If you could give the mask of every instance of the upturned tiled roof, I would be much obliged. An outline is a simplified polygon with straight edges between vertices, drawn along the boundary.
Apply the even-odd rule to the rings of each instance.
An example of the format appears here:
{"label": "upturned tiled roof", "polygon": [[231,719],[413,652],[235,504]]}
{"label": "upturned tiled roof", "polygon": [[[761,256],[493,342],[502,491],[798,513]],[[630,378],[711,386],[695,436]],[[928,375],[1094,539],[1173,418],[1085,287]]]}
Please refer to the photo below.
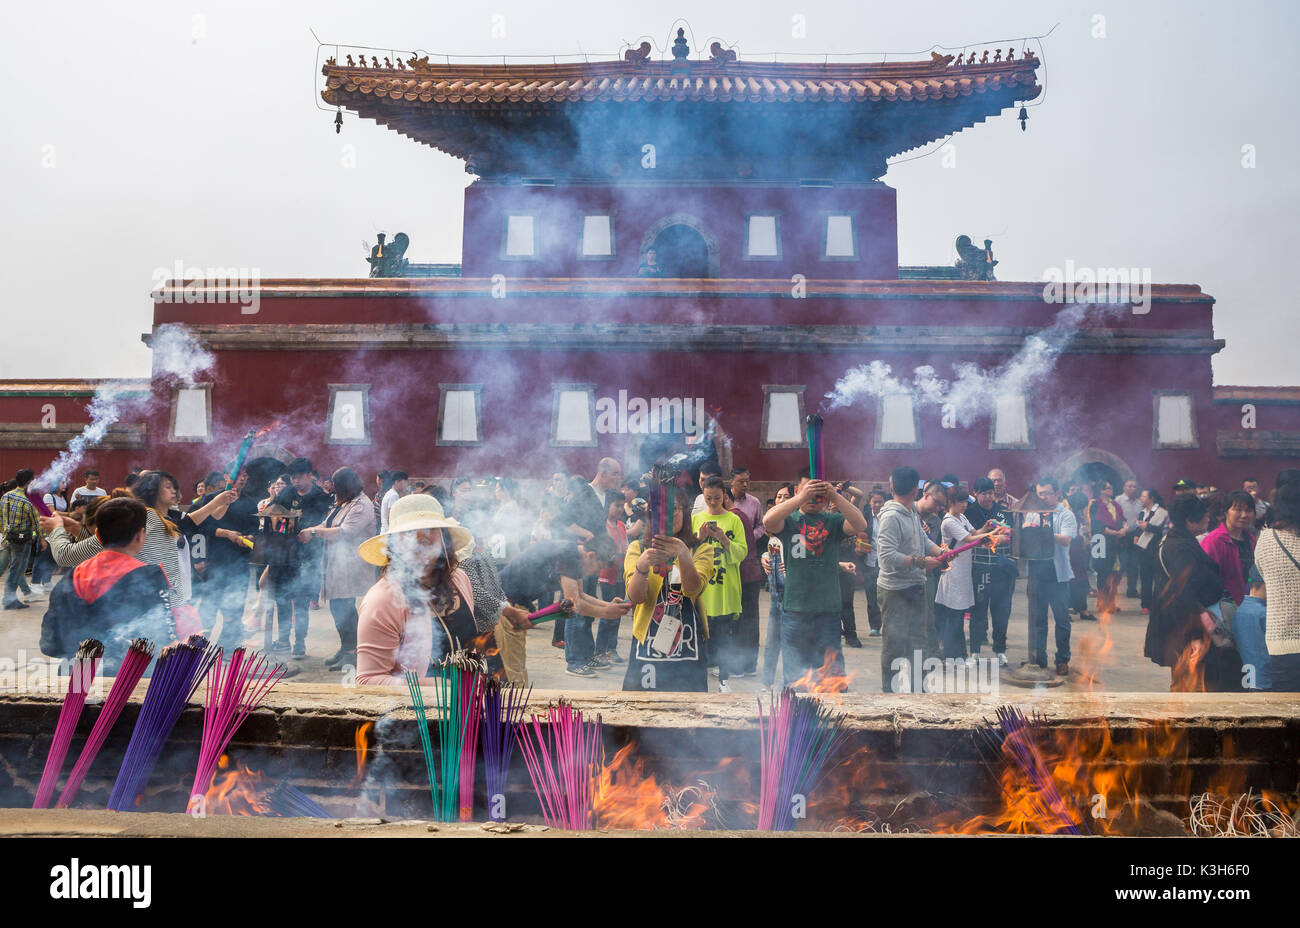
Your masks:
{"label": "upturned tiled roof", "polygon": [[948,55],[928,61],[877,63],[788,63],[693,61],[682,63],[643,60],[587,63],[478,65],[444,64],[413,58],[399,66],[374,68],[329,59],[322,70],[327,82],[322,97],[331,104],[344,104],[356,94],[397,102],[447,104],[678,101],[733,102],[835,102],[852,103],[935,100],[1020,88],[1019,98],[1032,100],[1040,91],[1035,79],[1039,60],[1031,54],[1025,58],[956,64]]}

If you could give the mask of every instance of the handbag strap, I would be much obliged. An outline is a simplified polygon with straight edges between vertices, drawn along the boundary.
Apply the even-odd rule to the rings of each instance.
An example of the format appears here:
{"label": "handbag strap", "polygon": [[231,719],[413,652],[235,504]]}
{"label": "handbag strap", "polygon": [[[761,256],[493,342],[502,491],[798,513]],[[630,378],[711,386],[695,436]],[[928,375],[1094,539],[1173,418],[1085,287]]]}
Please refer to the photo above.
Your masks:
{"label": "handbag strap", "polygon": [[1270,530],[1276,543],[1287,556],[1295,567],[1300,571],[1300,564],[1297,560],[1281,541],[1275,528],[1271,528]]}

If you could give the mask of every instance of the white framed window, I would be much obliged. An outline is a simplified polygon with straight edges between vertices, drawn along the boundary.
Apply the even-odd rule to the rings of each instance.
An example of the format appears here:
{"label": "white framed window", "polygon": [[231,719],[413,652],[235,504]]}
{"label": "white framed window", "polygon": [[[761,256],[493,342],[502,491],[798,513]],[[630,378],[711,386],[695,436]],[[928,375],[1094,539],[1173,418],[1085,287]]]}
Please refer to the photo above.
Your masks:
{"label": "white framed window", "polygon": [[823,212],[823,239],[822,258],[826,260],[856,260],[858,256],[855,214],[847,212]]}
{"label": "white framed window", "polygon": [[176,387],[173,391],[168,440],[172,442],[195,442],[206,443],[212,440],[211,396],[212,384],[197,384],[190,387]]}
{"label": "white framed window", "polygon": [[1199,447],[1191,393],[1177,391],[1153,391],[1153,448],[1194,448]]}
{"label": "white framed window", "polygon": [[456,384],[440,383],[437,444],[443,446],[477,447],[483,444],[481,417],[481,398],[482,384]]}
{"label": "white framed window", "polygon": [[597,445],[595,422],[595,385],[587,383],[552,383],[553,395],[551,433],[551,447],[593,447]]}
{"label": "white framed window", "polygon": [[745,258],[752,260],[775,259],[781,256],[779,228],[779,216],[770,214],[750,214],[746,218]]}
{"label": "white framed window", "polygon": [[613,258],[614,251],[613,216],[608,214],[589,214],[583,216],[580,241],[579,256],[583,258]]}
{"label": "white framed window", "polygon": [[879,397],[876,421],[875,448],[880,449],[917,449],[921,448],[919,423],[914,398],[909,394],[891,394]]}
{"label": "white framed window", "polygon": [[512,213],[506,216],[503,247],[503,258],[528,259],[537,257],[537,239],[538,217],[537,213]]}
{"label": "white framed window", "polygon": [[760,449],[780,449],[804,447],[806,443],[804,385],[775,385],[763,384],[764,400],[761,428]]}
{"label": "white framed window", "polygon": [[329,408],[325,440],[327,444],[352,445],[368,445],[371,441],[369,394],[370,384],[330,384]]}
{"label": "white framed window", "polygon": [[1032,450],[1034,445],[1027,397],[1023,394],[998,395],[993,402],[991,413],[989,449],[1013,449]]}

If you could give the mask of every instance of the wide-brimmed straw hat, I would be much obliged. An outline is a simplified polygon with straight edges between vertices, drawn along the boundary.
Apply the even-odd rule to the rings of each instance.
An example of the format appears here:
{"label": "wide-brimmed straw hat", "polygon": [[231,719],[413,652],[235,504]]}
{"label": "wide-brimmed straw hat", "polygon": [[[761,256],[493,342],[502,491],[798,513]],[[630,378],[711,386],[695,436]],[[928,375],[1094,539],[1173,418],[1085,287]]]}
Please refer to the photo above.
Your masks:
{"label": "wide-brimmed straw hat", "polygon": [[439,502],[434,498],[421,493],[399,498],[393,505],[389,514],[389,531],[369,538],[359,546],[358,553],[365,562],[379,566],[388,565],[387,539],[391,535],[415,531],[442,529],[448,532],[455,547],[458,561],[469,557],[474,550],[473,534],[453,518],[446,517]]}

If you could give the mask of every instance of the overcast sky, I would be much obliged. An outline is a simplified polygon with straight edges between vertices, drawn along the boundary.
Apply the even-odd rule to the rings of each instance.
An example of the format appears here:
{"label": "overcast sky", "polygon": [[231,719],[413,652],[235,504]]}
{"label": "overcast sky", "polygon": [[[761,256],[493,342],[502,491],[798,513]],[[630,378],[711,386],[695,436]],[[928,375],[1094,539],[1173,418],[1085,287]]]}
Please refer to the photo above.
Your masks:
{"label": "overcast sky", "polygon": [[[470,181],[459,161],[347,114],[342,136],[319,98],[321,59],[309,27],[325,42],[469,55],[589,54],[604,59],[645,34],[666,45],[674,16],[685,16],[700,49],[714,36],[736,45],[741,60],[767,53],[921,52],[935,46],[986,46],[1057,30],[1043,42],[1045,90],[1024,134],[1010,112],[954,136],[955,168],[937,154],[892,166],[884,180],[898,190],[901,264],[951,264],[956,234],[993,238],[1000,279],[1039,280],[1049,267],[1149,267],[1154,281],[1196,283],[1216,298],[1216,331],[1229,345],[1215,360],[1216,384],[1296,384],[1296,315],[1289,275],[1300,255],[1296,158],[1300,143],[1295,103],[1298,4],[1283,2],[939,2],[700,2],[671,6],[489,0],[465,3],[169,3],[5,3],[1,133],[0,293],[7,321],[0,377],[148,376],[150,359],[139,338],[151,325],[150,283],[157,267],[250,267],[266,277],[365,277],[363,245],[381,231],[409,233],[413,261],[459,261],[462,188]],[[1255,168],[1242,167],[1246,145],[1254,146]],[[351,167],[342,145],[355,146]]]}

